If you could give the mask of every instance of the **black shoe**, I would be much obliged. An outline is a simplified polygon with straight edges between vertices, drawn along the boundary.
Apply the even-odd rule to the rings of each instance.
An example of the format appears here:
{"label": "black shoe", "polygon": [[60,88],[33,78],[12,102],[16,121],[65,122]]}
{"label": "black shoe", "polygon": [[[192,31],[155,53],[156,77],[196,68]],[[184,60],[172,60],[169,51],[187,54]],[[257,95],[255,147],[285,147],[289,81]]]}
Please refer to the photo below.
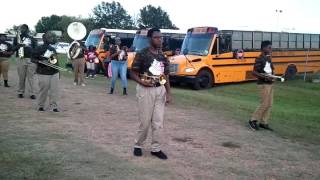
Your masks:
{"label": "black shoe", "polygon": [[61,112],[56,108],[52,110],[54,111],[52,112]]}
{"label": "black shoe", "polygon": [[151,155],[158,157],[160,159],[165,160],[169,158],[165,155],[167,154],[165,154],[161,151],[157,152],[151,152]]}
{"label": "black shoe", "polygon": [[134,153],[133,151],[134,156],[142,156],[142,149],[140,148],[134,148]]}
{"label": "black shoe", "polygon": [[18,98],[24,98],[24,95],[22,94],[18,94]]}
{"label": "black shoe", "polygon": [[30,98],[34,100],[35,98],[36,100],[36,96],[35,95],[31,95]]}
{"label": "black shoe", "polygon": [[111,88],[109,94],[113,94],[114,90],[115,89]]}
{"label": "black shoe", "polygon": [[253,120],[250,120],[249,123],[250,128],[254,130],[259,130],[259,128],[257,124],[257,121],[255,120],[251,121]]}
{"label": "black shoe", "polygon": [[127,95],[127,89],[125,88],[123,88],[123,95]]}
{"label": "black shoe", "polygon": [[8,84],[8,80],[4,80],[4,87],[10,87]]}
{"label": "black shoe", "polygon": [[272,127],[271,129],[268,124],[264,124],[260,123],[259,126],[261,128],[271,131],[273,131]]}
{"label": "black shoe", "polygon": [[41,107],[37,110],[40,111],[45,111],[43,107]]}

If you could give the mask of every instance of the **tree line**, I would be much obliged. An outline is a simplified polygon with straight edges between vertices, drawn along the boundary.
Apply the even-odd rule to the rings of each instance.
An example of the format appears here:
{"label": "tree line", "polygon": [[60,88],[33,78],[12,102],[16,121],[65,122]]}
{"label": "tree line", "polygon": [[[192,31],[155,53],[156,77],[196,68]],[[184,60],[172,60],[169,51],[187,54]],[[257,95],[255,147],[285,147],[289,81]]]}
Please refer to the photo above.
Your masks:
{"label": "tree line", "polygon": [[[135,17],[130,16],[123,6],[118,2],[113,1],[111,2],[104,2],[104,1],[94,7],[89,17],[78,17],[62,15],[63,16],[54,15],[41,17],[38,21],[35,27],[35,31],[38,33],[43,33],[52,30],[61,31],[62,35],[61,40],[70,42],[71,40],[67,34],[67,26],[72,22],[78,21],[84,24],[89,32],[93,29],[101,28],[120,29],[138,29],[150,27],[155,27],[165,29],[178,29],[172,22],[167,12],[163,10],[160,6],[156,7],[148,5],[140,9],[139,15]],[[12,30],[16,30],[18,26],[13,26],[12,28],[7,30],[8,33],[12,32]]]}

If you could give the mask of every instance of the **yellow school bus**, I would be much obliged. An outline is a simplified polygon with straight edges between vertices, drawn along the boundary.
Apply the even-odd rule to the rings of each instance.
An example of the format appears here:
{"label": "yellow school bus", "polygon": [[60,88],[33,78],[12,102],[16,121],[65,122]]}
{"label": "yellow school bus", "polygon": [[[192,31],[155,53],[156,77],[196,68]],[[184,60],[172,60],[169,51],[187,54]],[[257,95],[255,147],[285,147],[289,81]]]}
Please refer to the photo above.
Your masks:
{"label": "yellow school bus", "polygon": [[256,79],[252,75],[253,65],[256,59],[260,54],[260,50],[261,42],[265,40],[271,40],[273,49],[272,58],[275,68],[275,75],[283,75],[287,78],[293,77],[296,73],[307,72],[315,72],[320,71],[320,47],[319,34],[308,34],[277,32],[247,31],[225,30],[218,31],[216,27],[196,27],[188,30],[182,45],[181,54],[170,58],[170,83],[187,83],[192,85],[193,89],[203,89],[212,87],[215,84],[247,81]]}
{"label": "yellow school bus", "polygon": [[[162,49],[164,53],[168,56],[172,56],[176,53],[175,52],[176,49],[180,49],[184,38],[186,33],[180,30],[162,29],[160,29],[161,33],[163,37],[163,47]],[[128,69],[131,69],[131,66],[136,53],[137,52],[147,47],[149,43],[148,41],[149,41],[147,37],[147,33],[149,29],[143,29],[136,31],[136,32],[131,48],[130,47],[131,52],[128,53]]]}

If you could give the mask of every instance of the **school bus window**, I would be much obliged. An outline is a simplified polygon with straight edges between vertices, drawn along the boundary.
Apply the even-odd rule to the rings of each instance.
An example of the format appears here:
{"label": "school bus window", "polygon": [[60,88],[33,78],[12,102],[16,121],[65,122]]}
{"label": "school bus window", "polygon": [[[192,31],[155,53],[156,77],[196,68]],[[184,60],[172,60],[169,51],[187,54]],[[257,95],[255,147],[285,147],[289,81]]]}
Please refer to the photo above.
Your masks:
{"label": "school bus window", "polygon": [[183,53],[185,51],[189,52],[187,53],[193,55],[198,55],[203,56],[207,55],[209,51],[208,50],[210,46],[212,40],[213,34],[199,33],[196,34],[188,33],[186,36],[182,46]]}
{"label": "school bus window", "polygon": [[224,53],[231,52],[231,35],[223,35],[219,37],[219,50],[220,52],[218,53]]}

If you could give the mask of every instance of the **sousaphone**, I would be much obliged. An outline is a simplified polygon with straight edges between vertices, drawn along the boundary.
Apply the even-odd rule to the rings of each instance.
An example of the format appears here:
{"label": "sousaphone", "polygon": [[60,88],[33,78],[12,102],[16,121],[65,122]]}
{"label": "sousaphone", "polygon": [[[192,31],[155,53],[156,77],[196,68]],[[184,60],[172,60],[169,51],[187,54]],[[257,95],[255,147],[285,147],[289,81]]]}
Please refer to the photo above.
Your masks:
{"label": "sousaphone", "polygon": [[70,38],[74,40],[70,45],[68,51],[67,56],[68,54],[68,58],[72,60],[77,58],[79,55],[81,51],[81,47],[79,42],[78,41],[83,39],[86,35],[87,31],[86,32],[86,28],[82,23],[78,22],[74,22],[68,25],[67,32]]}

